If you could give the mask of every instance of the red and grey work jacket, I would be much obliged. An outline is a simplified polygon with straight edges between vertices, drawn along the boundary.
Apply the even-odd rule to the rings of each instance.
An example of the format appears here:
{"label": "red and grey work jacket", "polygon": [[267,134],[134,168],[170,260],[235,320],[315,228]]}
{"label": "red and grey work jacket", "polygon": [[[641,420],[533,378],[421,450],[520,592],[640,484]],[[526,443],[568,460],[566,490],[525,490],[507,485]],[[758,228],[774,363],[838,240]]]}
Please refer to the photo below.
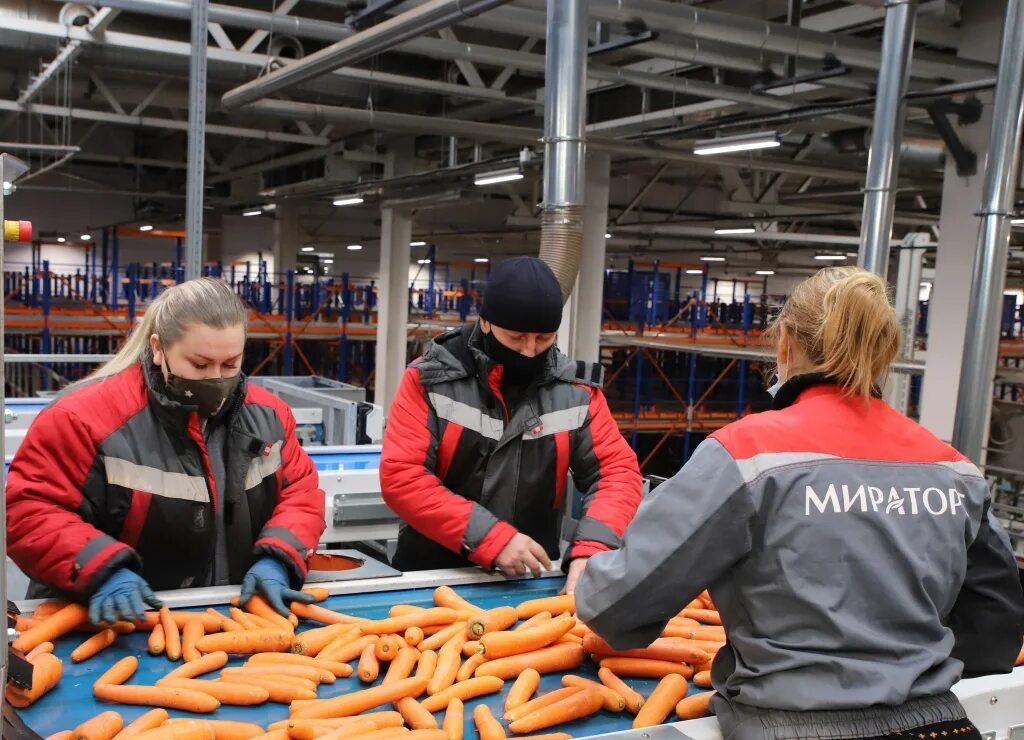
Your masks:
{"label": "red and grey work jacket", "polygon": [[561,516],[569,471],[583,498],[582,518],[571,540],[570,559],[617,547],[641,500],[641,481],[636,456],[620,434],[601,389],[604,372],[598,364],[571,361],[552,347],[547,373],[539,383],[527,389],[516,408],[507,408],[501,392],[502,367],[482,353],[478,329],[470,325],[435,338],[424,355],[409,366],[390,409],[384,441],[380,472],[383,499],[403,520],[394,565],[404,570],[465,566],[472,562],[486,569],[518,530],[540,543],[554,559],[559,555]]}
{"label": "red and grey work jacket", "polygon": [[[325,527],[324,500],[315,466],[296,440],[294,416],[283,401],[261,387],[241,382],[220,422],[229,426],[222,450],[209,450],[195,407],[183,407],[158,391],[157,372],[151,367],[148,380],[141,362],[120,373],[72,391],[39,414],[12,462],[6,487],[8,553],[35,580],[65,593],[90,595],[116,568],[127,567],[138,570],[154,589],[172,589],[202,584],[214,565],[218,518],[223,517],[227,548],[227,569],[232,583],[239,583],[255,557],[273,554],[287,566],[296,588],[304,581],[308,561]],[[210,455],[224,455],[224,490],[219,491]]]}

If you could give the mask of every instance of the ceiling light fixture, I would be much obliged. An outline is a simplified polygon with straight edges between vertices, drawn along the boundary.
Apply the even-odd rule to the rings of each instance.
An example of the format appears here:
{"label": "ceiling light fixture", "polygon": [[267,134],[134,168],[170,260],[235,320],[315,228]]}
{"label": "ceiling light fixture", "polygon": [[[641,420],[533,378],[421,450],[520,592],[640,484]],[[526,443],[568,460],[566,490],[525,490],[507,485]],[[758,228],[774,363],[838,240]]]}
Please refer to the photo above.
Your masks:
{"label": "ceiling light fixture", "polygon": [[62,244],[65,243],[66,243],[66,238],[62,236],[57,238],[57,242]]}
{"label": "ceiling light fixture", "polygon": [[151,225],[146,224],[148,225],[142,225],[139,227],[139,231],[142,232],[148,232],[152,231],[154,227]]}
{"label": "ceiling light fixture", "polygon": [[247,217],[259,216],[263,213],[262,209],[251,209],[249,210],[243,211],[242,216]]}
{"label": "ceiling light fixture", "polygon": [[79,238],[83,241],[90,241],[92,238],[90,234],[82,234]]}
{"label": "ceiling light fixture", "polygon": [[301,246],[301,251],[307,253],[315,251],[315,247],[313,246],[303,246],[302,248]]}
{"label": "ceiling light fixture", "polygon": [[606,232],[605,234],[605,238],[608,239],[612,238],[612,234],[610,232]]}
{"label": "ceiling light fixture", "polygon": [[489,262],[489,258],[483,257],[478,257],[474,259],[474,262],[479,263],[487,263]]}
{"label": "ceiling light fixture", "polygon": [[356,205],[364,203],[364,197],[357,195],[345,195],[343,196],[339,196],[332,201],[334,206],[347,206]]}
{"label": "ceiling light fixture", "polygon": [[733,228],[714,228],[714,235],[729,235],[752,234],[756,232],[755,228],[751,227],[737,227]]}
{"label": "ceiling light fixture", "polygon": [[764,276],[768,276],[775,275],[775,270],[757,270],[754,275]]}
{"label": "ceiling light fixture", "polygon": [[334,263],[334,262],[333,258],[326,258],[321,261],[325,265],[330,265]]}
{"label": "ceiling light fixture", "polygon": [[704,140],[695,141],[693,152],[698,155],[710,155],[772,148],[781,146],[782,136],[776,131],[768,131],[764,132],[756,132]]}
{"label": "ceiling light fixture", "polygon": [[345,248],[349,251],[359,251],[363,249],[363,246],[358,244],[350,244]]}
{"label": "ceiling light fixture", "polygon": [[726,258],[721,256],[712,256],[702,256],[699,260],[706,262],[724,262]]}
{"label": "ceiling light fixture", "polygon": [[[1024,226],[1024,218],[1015,218],[1010,221],[1011,225],[1020,226]],[[5,188],[10,184],[5,183]]]}
{"label": "ceiling light fixture", "polygon": [[687,269],[685,274],[692,275],[703,275],[705,271],[698,269]]}
{"label": "ceiling light fixture", "polygon": [[410,242],[410,247],[422,247],[427,246],[427,242],[423,241],[412,241],[414,242]]}
{"label": "ceiling light fixture", "polygon": [[420,259],[416,261],[419,263],[417,264],[423,265],[430,264],[432,260],[428,259]]}
{"label": "ceiling light fixture", "polygon": [[474,184],[477,186],[485,186],[515,181],[523,179],[524,177],[523,173],[516,167],[476,174],[474,177]]}
{"label": "ceiling light fixture", "polygon": [[844,261],[848,258],[842,254],[820,254],[814,256],[814,260],[825,261]]}
{"label": "ceiling light fixture", "polygon": [[265,212],[272,212],[276,210],[276,204],[272,203],[262,205],[262,210]]}

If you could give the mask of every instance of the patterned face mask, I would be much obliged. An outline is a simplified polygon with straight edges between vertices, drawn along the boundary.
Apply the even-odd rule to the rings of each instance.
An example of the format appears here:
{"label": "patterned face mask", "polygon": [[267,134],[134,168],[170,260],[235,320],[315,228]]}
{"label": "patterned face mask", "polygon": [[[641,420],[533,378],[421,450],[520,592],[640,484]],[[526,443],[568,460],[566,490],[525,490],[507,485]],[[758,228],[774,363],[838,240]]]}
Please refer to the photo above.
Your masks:
{"label": "patterned face mask", "polygon": [[[216,378],[195,380],[181,377],[174,374],[167,364],[166,388],[168,396],[185,406],[195,406],[202,417],[209,418],[215,415],[222,409],[224,404],[238,386],[240,375],[224,378]],[[168,362],[165,355],[164,362]]]}

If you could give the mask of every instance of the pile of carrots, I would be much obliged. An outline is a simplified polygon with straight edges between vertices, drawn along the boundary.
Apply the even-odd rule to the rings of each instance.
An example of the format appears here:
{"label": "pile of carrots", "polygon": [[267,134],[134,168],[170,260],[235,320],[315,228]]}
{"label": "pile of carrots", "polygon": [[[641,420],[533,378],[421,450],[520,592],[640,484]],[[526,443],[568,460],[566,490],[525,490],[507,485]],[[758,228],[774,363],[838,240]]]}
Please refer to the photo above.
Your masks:
{"label": "pile of carrots", "polygon": [[[93,693],[102,702],[154,707],[127,727],[118,712],[105,711],[75,729],[52,736],[48,740],[300,740],[354,738],[358,740],[462,740],[467,701],[504,692],[504,714],[499,720],[486,705],[477,705],[471,715],[481,740],[500,740],[512,734],[547,740],[571,738],[557,727],[604,711],[632,713],[634,728],[652,727],[675,715],[684,720],[707,716],[711,691],[688,696],[689,686],[710,687],[710,663],[726,640],[719,615],[706,592],[669,622],[660,638],[642,650],[616,651],[576,619],[573,596],[555,596],[484,611],[447,586],[434,591],[434,608],[394,605],[388,618],[370,621],[315,605],[294,604],[290,620],[280,616],[258,597],[226,616],[210,608],[206,613],[159,611],[134,624],[116,624],[89,637],[72,653],[72,661],[85,660],[116,643],[119,634],[148,629],[150,653],[183,662],[151,686],[128,685],[139,665],[136,656],[122,658],[94,682]],[[52,655],[52,641],[78,629],[89,629],[84,609],[74,604],[45,604],[28,620],[14,645],[35,667],[32,689],[8,687],[7,698],[18,708],[31,705],[59,683],[62,662]],[[250,706],[267,702],[288,703],[290,718],[264,728],[254,724],[204,719],[169,719],[167,708],[207,716],[223,705]],[[318,687],[355,674],[367,688],[330,698],[318,698]],[[628,686],[623,678],[659,678],[656,689],[646,698]],[[537,696],[542,673],[564,673],[561,688]],[[573,673],[589,656],[598,666],[598,682]],[[227,667],[229,655],[249,656],[241,667]],[[296,633],[300,618],[323,626]],[[308,589],[320,602],[328,597],[323,589]],[[434,714],[444,712],[440,724]]]}

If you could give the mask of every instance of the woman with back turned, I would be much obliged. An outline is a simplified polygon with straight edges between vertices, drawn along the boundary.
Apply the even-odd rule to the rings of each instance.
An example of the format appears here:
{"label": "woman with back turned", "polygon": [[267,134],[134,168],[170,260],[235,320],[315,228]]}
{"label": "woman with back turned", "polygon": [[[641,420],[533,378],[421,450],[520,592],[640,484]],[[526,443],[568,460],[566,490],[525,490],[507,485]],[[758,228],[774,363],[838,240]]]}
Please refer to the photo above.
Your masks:
{"label": "woman with back turned", "polygon": [[594,555],[576,591],[578,615],[616,648],[644,647],[660,634],[668,620],[705,587],[709,587],[729,636],[713,663],[713,709],[728,740],[803,738],[981,738],[950,689],[960,677],[1009,671],[1021,646],[1024,614],[1016,564],[1005,533],[993,517],[985,478],[969,460],[881,400],[878,393],[900,345],[900,330],[881,278],[856,268],[827,268],[796,287],[773,326],[780,380],[771,411],[744,418],[710,435],[680,472],[643,502],[618,551]]}

